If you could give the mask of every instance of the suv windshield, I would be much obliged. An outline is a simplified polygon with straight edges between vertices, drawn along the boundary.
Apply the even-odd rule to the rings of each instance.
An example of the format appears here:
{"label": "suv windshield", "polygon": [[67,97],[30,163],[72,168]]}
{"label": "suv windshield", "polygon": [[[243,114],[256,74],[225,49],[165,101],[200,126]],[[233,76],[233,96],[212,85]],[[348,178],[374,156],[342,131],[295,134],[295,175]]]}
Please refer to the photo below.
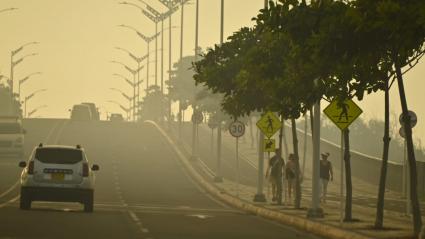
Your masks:
{"label": "suv windshield", "polygon": [[51,148],[40,148],[36,150],[35,158],[40,161],[44,163],[53,164],[74,164],[79,162],[83,160],[82,152],[81,150],[75,149],[52,148]]}
{"label": "suv windshield", "polygon": [[20,124],[16,123],[0,123],[0,134],[18,134],[22,132]]}

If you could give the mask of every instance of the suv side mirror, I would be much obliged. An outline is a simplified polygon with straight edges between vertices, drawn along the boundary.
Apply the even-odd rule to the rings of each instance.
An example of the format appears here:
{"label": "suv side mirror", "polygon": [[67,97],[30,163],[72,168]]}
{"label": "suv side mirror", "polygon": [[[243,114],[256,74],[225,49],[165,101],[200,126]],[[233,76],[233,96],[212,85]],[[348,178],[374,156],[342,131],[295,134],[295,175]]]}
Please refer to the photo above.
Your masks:
{"label": "suv side mirror", "polygon": [[19,161],[19,167],[24,168],[27,166],[26,162],[25,161],[21,161],[20,163]]}
{"label": "suv side mirror", "polygon": [[92,166],[91,170],[94,171],[98,171],[99,170],[99,166],[95,164],[93,165]]}

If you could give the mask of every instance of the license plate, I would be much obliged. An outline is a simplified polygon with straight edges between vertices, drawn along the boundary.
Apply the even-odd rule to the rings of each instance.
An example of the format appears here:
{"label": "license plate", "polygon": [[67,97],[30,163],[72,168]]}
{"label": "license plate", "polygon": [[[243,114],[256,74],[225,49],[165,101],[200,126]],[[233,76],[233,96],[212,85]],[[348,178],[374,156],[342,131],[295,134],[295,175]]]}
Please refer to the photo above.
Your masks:
{"label": "license plate", "polygon": [[55,181],[63,181],[65,179],[65,175],[62,173],[52,173],[51,175],[51,179]]}

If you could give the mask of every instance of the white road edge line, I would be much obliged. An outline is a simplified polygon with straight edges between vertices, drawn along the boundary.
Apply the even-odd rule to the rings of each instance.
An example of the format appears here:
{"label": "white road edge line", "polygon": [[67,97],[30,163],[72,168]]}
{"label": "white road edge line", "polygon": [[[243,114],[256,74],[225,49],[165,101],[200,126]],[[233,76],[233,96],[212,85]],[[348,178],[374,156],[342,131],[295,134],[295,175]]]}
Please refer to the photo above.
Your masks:
{"label": "white road edge line", "polygon": [[10,192],[13,190],[19,185],[20,181],[19,179],[18,181],[16,181],[14,185],[7,190],[1,194],[0,193],[0,198],[4,197],[5,196]]}
{"label": "white road edge line", "polygon": [[[61,124],[61,122],[57,122],[53,128],[51,128],[51,129],[45,140],[45,142],[48,142],[53,134],[54,130]],[[20,192],[17,196],[6,202],[2,204],[0,204],[0,208],[2,208],[13,202],[17,201],[20,197]],[[0,195],[0,198],[3,197],[19,185],[20,181],[20,179],[18,179],[16,183],[10,188],[5,192]],[[61,132],[62,134],[63,129],[67,122],[68,121],[64,120],[63,121],[57,136],[56,141],[59,139]]]}
{"label": "white road edge line", "polygon": [[[0,193],[0,198],[4,197],[5,196],[12,191],[19,185],[20,181],[20,179],[18,179],[15,183],[15,184],[11,186],[11,187],[1,194]],[[58,127],[61,122],[57,122],[54,126],[55,127],[52,127],[47,136],[45,140],[47,142],[49,140],[53,133],[56,128]]]}
{"label": "white road edge line", "polygon": [[14,198],[13,198],[10,200],[2,204],[0,204],[0,208],[2,208],[6,206],[11,203],[15,202],[16,201],[20,198],[20,195],[18,195]]}

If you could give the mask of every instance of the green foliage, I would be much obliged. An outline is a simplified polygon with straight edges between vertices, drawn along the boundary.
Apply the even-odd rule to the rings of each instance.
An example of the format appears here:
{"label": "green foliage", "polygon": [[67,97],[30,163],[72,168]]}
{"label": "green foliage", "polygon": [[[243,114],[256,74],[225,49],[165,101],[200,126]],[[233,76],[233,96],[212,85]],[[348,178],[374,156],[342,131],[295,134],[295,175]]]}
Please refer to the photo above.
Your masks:
{"label": "green foliage", "polygon": [[172,66],[175,70],[171,71],[171,77],[170,81],[165,81],[169,88],[169,97],[174,101],[179,101],[183,110],[185,110],[188,106],[193,104],[195,96],[201,89],[201,87],[197,87],[193,82],[193,77],[194,73],[192,63],[196,58],[193,56],[186,56]]}
{"label": "green foliage", "polygon": [[0,84],[0,115],[17,115],[22,117],[22,112],[21,105],[19,102],[16,93],[14,96],[13,102],[12,104],[10,92],[10,88],[5,86],[2,84]]}
{"label": "green foliage", "polygon": [[150,86],[147,91],[147,95],[143,98],[143,101],[141,105],[140,116],[141,121],[148,120],[162,121],[167,117],[168,113],[168,109],[169,105],[168,98],[163,94],[158,86]]}
{"label": "green foliage", "polygon": [[[279,4],[270,3],[270,8],[261,10],[260,14],[255,18],[256,24],[254,28],[243,28],[236,32],[221,46],[217,45],[205,53],[202,60],[196,63],[194,78],[197,84],[204,84],[214,93],[223,93],[222,109],[234,116],[244,115],[254,111],[273,110],[281,113],[287,118],[297,118],[304,113],[321,97],[343,100],[355,97],[362,101],[365,93],[371,93],[384,89],[385,81],[393,75],[392,64],[394,55],[403,66],[420,57],[424,37],[425,13],[423,1],[410,1],[406,8],[404,1],[398,0],[384,1],[362,0],[347,2],[327,0],[309,3],[294,1],[283,1]],[[393,24],[394,18],[398,23]]]}

